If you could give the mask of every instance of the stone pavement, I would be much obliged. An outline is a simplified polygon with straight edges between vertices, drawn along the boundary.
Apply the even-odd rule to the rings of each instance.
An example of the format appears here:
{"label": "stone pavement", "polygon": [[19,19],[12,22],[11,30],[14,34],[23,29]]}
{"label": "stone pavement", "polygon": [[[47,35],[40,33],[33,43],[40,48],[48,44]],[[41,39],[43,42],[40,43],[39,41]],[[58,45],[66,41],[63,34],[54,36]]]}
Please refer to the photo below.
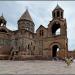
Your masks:
{"label": "stone pavement", "polygon": [[38,60],[34,60],[22,61],[16,61],[4,60],[0,60],[0,74],[75,74],[75,62],[72,63],[71,66],[67,67],[65,63],[66,62],[60,61],[47,61],[41,60],[43,61]]}

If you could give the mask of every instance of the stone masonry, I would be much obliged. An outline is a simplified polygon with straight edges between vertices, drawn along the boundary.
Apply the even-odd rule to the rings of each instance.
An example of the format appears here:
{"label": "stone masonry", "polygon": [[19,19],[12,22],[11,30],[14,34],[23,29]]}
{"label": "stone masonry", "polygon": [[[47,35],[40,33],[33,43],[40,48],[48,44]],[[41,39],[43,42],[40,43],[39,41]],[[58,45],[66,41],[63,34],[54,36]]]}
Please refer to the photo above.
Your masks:
{"label": "stone masonry", "polygon": [[6,26],[7,21],[5,19],[3,15],[1,16],[0,17],[0,59],[5,59],[16,60],[20,60],[35,59],[40,59],[38,60],[46,59],[50,59],[56,57],[63,58],[68,55],[68,45],[67,30],[67,25],[66,20],[63,15],[64,15],[64,11],[58,4],[52,12],[52,19],[49,23],[47,28],[46,29],[43,25],[39,25],[41,26],[36,30],[36,32],[34,32],[35,30],[35,25],[29,13],[28,9],[25,10],[27,11],[25,11],[17,22],[18,26],[18,30],[13,31],[8,29]]}

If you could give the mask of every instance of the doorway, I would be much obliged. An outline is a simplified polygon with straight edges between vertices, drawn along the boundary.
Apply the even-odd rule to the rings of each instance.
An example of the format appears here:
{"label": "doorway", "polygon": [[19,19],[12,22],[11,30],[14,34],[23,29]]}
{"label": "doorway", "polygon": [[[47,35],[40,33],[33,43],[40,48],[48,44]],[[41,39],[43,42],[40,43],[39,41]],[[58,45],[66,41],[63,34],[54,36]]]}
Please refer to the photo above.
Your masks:
{"label": "doorway", "polygon": [[57,57],[58,55],[59,48],[58,45],[53,45],[52,50],[52,57]]}

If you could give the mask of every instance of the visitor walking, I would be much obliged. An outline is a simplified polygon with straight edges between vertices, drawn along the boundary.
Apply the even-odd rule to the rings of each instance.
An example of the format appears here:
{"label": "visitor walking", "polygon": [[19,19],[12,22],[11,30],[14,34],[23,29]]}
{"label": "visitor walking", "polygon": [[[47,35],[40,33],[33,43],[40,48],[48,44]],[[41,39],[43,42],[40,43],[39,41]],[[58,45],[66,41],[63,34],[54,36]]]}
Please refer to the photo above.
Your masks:
{"label": "visitor walking", "polygon": [[70,66],[73,61],[73,59],[70,55],[70,57],[65,57],[65,63],[68,65],[66,66]]}

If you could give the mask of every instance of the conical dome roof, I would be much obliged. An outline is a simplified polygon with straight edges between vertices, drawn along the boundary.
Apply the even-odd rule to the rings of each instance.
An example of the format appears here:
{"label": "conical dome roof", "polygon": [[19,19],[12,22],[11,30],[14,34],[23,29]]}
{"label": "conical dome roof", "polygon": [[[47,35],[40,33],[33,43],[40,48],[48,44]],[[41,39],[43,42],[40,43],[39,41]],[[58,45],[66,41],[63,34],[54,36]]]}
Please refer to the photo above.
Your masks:
{"label": "conical dome roof", "polygon": [[57,5],[53,11],[59,9],[63,10],[58,4]]}
{"label": "conical dome roof", "polygon": [[1,17],[0,15],[0,23],[2,23],[6,24],[7,21],[5,19],[3,15],[3,13]]}
{"label": "conical dome roof", "polygon": [[31,21],[33,22],[33,21],[27,9],[26,10],[20,18],[19,20],[25,20],[23,19]]}
{"label": "conical dome roof", "polygon": [[3,15],[3,13],[1,17],[0,15],[0,20],[2,20],[6,21]]}

